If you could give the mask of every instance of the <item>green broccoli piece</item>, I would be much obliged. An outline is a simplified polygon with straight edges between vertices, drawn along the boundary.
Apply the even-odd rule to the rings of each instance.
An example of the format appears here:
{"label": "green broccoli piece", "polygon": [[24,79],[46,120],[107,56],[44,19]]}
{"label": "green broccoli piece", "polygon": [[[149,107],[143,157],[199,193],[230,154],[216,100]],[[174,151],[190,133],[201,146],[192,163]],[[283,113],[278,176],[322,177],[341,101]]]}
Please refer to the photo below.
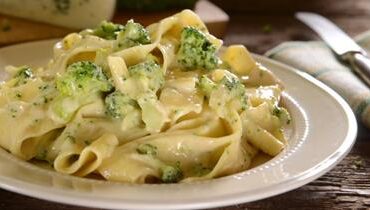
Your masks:
{"label": "green broccoli piece", "polygon": [[214,89],[215,89],[216,85],[213,81],[206,76],[204,75],[202,75],[197,84],[197,86],[208,98],[209,96]]}
{"label": "green broccoli piece", "polygon": [[93,28],[92,34],[105,39],[110,40],[114,40],[117,38],[117,34],[121,31],[124,30],[124,26],[120,24],[116,24],[111,22],[104,21],[100,23],[99,26],[94,29]]}
{"label": "green broccoli piece", "polygon": [[290,114],[289,113],[286,109],[282,107],[277,107],[279,106],[275,105],[272,111],[272,114],[279,118],[280,121],[284,124],[290,124],[291,120]]}
{"label": "green broccoli piece", "polygon": [[240,82],[239,78],[231,73],[227,72],[229,73],[226,73],[220,82],[220,84],[227,88],[227,89],[233,97],[237,97],[244,96],[245,94],[245,86]]}
{"label": "green broccoli piece", "polygon": [[122,31],[120,31],[117,37],[118,44],[118,48],[124,49],[143,44],[148,44],[151,42],[150,37],[148,32],[143,26],[138,23],[136,23],[132,20],[129,20]]}
{"label": "green broccoli piece", "polygon": [[80,95],[81,93],[88,94],[99,91],[106,92],[111,91],[112,87],[107,77],[104,73],[101,67],[91,62],[87,61],[79,61],[68,66],[66,72],[61,77],[57,78],[56,82],[57,90],[63,95],[69,96],[76,95]]}
{"label": "green broccoli piece", "polygon": [[14,75],[14,79],[16,79],[15,86],[20,86],[18,85],[26,84],[28,80],[34,77],[33,72],[31,68],[27,66],[21,66],[16,70],[16,74]]}
{"label": "green broccoli piece", "polygon": [[79,61],[68,66],[66,72],[62,75],[56,79],[56,88],[59,95],[52,102],[51,107],[52,111],[56,114],[58,118],[64,121],[68,121],[77,109],[78,109],[82,106],[95,101],[100,97],[102,92],[107,92],[111,90],[112,86],[103,71],[101,67],[91,62],[87,61]]}
{"label": "green broccoli piece", "polygon": [[229,72],[228,71],[218,85],[220,85],[224,86],[228,91],[231,98],[236,99],[240,102],[241,109],[244,110],[246,109],[247,105],[247,97],[245,93],[245,87],[240,81],[238,77],[233,74]]}
{"label": "green broccoli piece", "polygon": [[166,165],[161,168],[161,178],[162,182],[167,183],[176,183],[180,181],[182,179],[183,175],[182,171],[179,166],[174,166]]}
{"label": "green broccoli piece", "polygon": [[153,155],[153,156],[157,155],[157,147],[150,144],[146,144],[148,143],[144,144],[141,144],[137,147],[136,151],[140,154]]}
{"label": "green broccoli piece", "polygon": [[134,110],[138,108],[138,106],[136,102],[126,95],[118,91],[115,91],[107,96],[105,99],[105,103],[106,113],[109,116],[113,118],[123,118]]}
{"label": "green broccoli piece", "polygon": [[212,77],[215,81],[211,80],[206,77],[200,79],[200,83],[197,87],[202,91],[209,101],[209,104],[211,108],[215,109],[217,113],[221,116],[226,116],[227,114],[224,108],[226,106],[231,105],[231,107],[239,111],[242,111],[246,109],[248,105],[248,102],[245,87],[240,81],[238,77],[230,72],[226,70],[217,70],[212,73]]}
{"label": "green broccoli piece", "polygon": [[203,69],[210,70],[215,69],[219,64],[219,59],[216,54],[216,48],[207,38],[205,34],[198,30],[192,27],[186,27],[182,30],[181,37],[181,42],[180,47],[177,54],[177,60],[179,64],[183,66],[186,70]]}
{"label": "green broccoli piece", "polygon": [[153,60],[147,60],[145,61],[140,63],[129,67],[128,69],[130,77],[131,77],[140,81],[145,86],[154,92],[164,85],[164,74],[159,64],[158,64]]}

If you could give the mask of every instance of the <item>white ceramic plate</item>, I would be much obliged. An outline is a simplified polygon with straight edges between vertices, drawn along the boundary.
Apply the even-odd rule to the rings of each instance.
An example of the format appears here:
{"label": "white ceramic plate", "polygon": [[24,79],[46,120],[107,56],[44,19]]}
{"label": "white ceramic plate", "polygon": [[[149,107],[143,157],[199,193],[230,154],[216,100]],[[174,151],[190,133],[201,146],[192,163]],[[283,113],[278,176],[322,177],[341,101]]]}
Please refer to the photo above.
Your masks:
{"label": "white ceramic plate", "polygon": [[[283,82],[286,88],[284,101],[291,113],[293,121],[288,129],[289,145],[281,154],[264,164],[250,170],[230,176],[202,182],[185,184],[155,185],[142,185],[117,183],[74,177],[43,169],[18,159],[14,157],[0,148],[0,187],[15,192],[47,200],[76,205],[115,209],[185,209],[206,208],[231,205],[258,200],[285,192],[299,187],[319,177],[336,165],[349,151],[355,139],[357,131],[357,126],[355,118],[349,107],[340,96],[323,84],[306,74],[264,57],[255,55],[255,58],[274,72]],[[55,40],[44,41],[22,44],[0,49],[0,69],[9,64],[18,65],[27,64],[33,66],[45,65],[46,61],[50,58]]]}

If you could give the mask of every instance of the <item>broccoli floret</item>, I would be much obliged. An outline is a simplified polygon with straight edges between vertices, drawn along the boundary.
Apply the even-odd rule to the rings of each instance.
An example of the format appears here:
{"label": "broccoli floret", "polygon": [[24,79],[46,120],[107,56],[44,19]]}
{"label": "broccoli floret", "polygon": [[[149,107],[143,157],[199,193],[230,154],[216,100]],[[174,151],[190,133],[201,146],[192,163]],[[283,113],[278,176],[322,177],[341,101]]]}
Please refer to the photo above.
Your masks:
{"label": "broccoli floret", "polygon": [[272,114],[279,118],[280,121],[284,124],[290,124],[291,120],[290,114],[289,113],[286,109],[282,107],[277,107],[279,106],[275,105],[272,111]]}
{"label": "broccoli floret", "polygon": [[115,91],[107,96],[105,99],[105,103],[106,111],[107,115],[113,118],[123,118],[128,114],[138,107],[137,103],[129,97],[118,91]]}
{"label": "broccoli floret", "polygon": [[161,87],[163,86],[164,82],[164,74],[160,66],[153,60],[148,60],[143,62],[142,62],[133,66],[130,66],[128,69],[130,76],[134,79],[140,80],[144,86],[155,92],[156,91]]}
{"label": "broccoli floret", "polygon": [[117,38],[117,34],[124,29],[124,26],[119,24],[117,24],[110,22],[104,21],[100,23],[98,27],[97,27],[93,30],[92,34],[105,39],[110,40],[114,40]]}
{"label": "broccoli floret", "polygon": [[227,111],[224,106],[240,111],[246,110],[248,104],[247,95],[246,96],[245,86],[242,84],[237,76],[226,70],[215,70],[212,74],[212,79],[215,84],[214,88],[210,89],[209,95],[205,94],[209,100],[209,104],[211,108],[215,109],[218,114],[223,117],[227,116]]}
{"label": "broccoli floret", "polygon": [[211,70],[216,68],[219,63],[219,59],[216,54],[216,46],[213,45],[202,32],[192,27],[186,27],[182,30],[181,37],[181,42],[179,50],[177,54],[177,60],[179,64],[183,66],[186,70],[201,69]]}
{"label": "broccoli floret", "polygon": [[240,108],[243,110],[245,110],[247,106],[247,97],[245,93],[245,86],[242,84],[237,76],[231,73],[226,71],[226,72],[223,78],[220,82],[219,84],[224,86],[228,91],[229,95],[231,99],[235,99],[238,101],[239,101]]}
{"label": "broccoli floret", "polygon": [[141,144],[137,147],[136,151],[140,154],[153,155],[153,156],[157,155],[157,147],[150,144],[146,144],[148,143],[144,144]]}
{"label": "broccoli floret", "polygon": [[206,96],[208,97],[213,90],[215,89],[216,85],[213,81],[206,76],[204,75],[202,75],[197,84],[197,86],[205,95]]}
{"label": "broccoli floret", "polygon": [[132,20],[129,20],[122,31],[118,34],[117,38],[118,44],[118,48],[127,48],[143,44],[148,44],[151,42],[150,37],[148,32],[143,26],[138,23],[136,23]]}
{"label": "broccoli floret", "polygon": [[106,92],[111,90],[112,86],[108,80],[107,76],[104,73],[101,67],[91,62],[87,61],[79,61],[68,66],[66,72],[60,77],[56,79],[57,90],[63,95],[70,96],[75,95],[79,95],[82,93],[88,94],[99,91]]}
{"label": "broccoli floret", "polygon": [[70,120],[71,116],[82,106],[95,101],[100,97],[102,92],[107,92],[111,90],[112,86],[103,72],[101,68],[97,65],[91,62],[85,61],[79,61],[68,66],[66,71],[63,75],[56,79],[56,88],[59,95],[53,100],[50,108],[52,112],[56,114],[55,120],[61,120],[64,122]]}
{"label": "broccoli floret", "polygon": [[224,85],[233,97],[237,97],[244,96],[245,94],[245,86],[240,82],[239,78],[231,73],[227,72],[224,76],[220,82],[221,85]]}
{"label": "broccoli floret", "polygon": [[179,166],[175,166],[175,167],[168,165],[161,167],[161,173],[162,171],[161,178],[162,182],[167,183],[176,183],[182,179],[183,175],[182,171]]}
{"label": "broccoli floret", "polygon": [[16,71],[16,75],[15,73],[14,79],[16,79],[15,86],[21,85],[27,83],[28,80],[34,77],[33,72],[31,68],[27,66],[21,66],[23,67],[19,67]]}

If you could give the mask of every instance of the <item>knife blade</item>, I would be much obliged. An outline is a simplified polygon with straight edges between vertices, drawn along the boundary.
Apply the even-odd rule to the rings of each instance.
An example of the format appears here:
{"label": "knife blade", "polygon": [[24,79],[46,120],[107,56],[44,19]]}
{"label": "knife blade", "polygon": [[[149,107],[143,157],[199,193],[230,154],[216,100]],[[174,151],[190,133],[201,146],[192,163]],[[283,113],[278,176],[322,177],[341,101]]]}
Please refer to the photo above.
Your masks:
{"label": "knife blade", "polygon": [[295,17],[304,23],[316,32],[341,59],[349,63],[353,68],[352,68],[370,88],[370,59],[367,55],[366,51],[364,50],[351,38],[331,21],[324,17],[315,13],[305,12],[296,12]]}

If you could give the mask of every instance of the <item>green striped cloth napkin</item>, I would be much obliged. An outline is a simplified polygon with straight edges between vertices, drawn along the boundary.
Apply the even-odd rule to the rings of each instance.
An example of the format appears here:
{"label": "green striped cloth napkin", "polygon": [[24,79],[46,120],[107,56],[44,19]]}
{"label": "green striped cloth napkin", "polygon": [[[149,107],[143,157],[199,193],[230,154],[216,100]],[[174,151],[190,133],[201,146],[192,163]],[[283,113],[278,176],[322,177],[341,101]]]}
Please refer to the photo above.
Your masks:
{"label": "green striped cloth napkin", "polygon": [[[350,68],[338,60],[335,55],[325,43],[317,41],[299,42],[293,41],[295,42],[285,42],[266,52],[266,56],[284,63],[306,72],[329,86],[342,96],[349,104],[359,120],[367,127],[370,128],[370,89],[352,72]],[[356,42],[360,45],[370,54],[370,31],[368,31],[355,38]]]}

